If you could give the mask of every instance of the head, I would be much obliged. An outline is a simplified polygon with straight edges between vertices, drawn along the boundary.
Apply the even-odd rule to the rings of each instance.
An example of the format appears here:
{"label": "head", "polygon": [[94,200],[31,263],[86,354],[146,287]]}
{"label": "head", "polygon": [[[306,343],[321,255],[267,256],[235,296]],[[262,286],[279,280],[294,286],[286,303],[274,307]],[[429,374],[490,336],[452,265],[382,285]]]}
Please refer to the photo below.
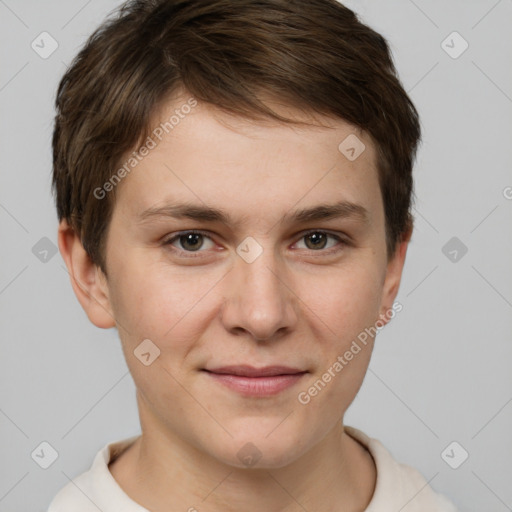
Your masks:
{"label": "head", "polygon": [[[355,350],[353,343],[368,327],[385,324],[391,316],[412,229],[412,169],[420,133],[418,114],[399,82],[386,41],[336,0],[236,0],[140,0],[126,3],[90,37],[59,84],[53,144],[54,167],[53,182],[59,219],[59,245],[71,275],[73,288],[89,319],[100,328],[117,327],[129,367],[137,387],[141,422],[229,464],[243,464],[237,454],[247,442],[257,446],[262,455],[259,464],[270,467],[290,463],[325,437],[347,409],[359,389],[369,363],[375,330]],[[279,393],[258,398],[233,391],[214,379],[208,370],[241,363],[258,368],[282,364],[302,371],[298,381]],[[352,350],[353,357],[343,365],[338,358]],[[141,351],[152,354],[142,363]]]}

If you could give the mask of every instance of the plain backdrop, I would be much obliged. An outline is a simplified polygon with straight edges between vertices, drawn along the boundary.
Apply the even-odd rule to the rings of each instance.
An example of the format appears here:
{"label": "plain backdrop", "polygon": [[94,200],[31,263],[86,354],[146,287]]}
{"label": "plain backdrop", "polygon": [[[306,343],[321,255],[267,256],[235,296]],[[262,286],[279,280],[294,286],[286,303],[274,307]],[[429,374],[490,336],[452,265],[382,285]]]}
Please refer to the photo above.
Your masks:
{"label": "plain backdrop", "polygon": [[[367,23],[388,38],[402,82],[420,112],[424,138],[416,164],[415,231],[410,245],[399,296],[403,309],[380,333],[365,382],[344,420],[381,441],[395,458],[418,469],[434,489],[448,495],[462,511],[512,511],[512,235],[512,14],[512,0],[389,0],[347,1]],[[139,433],[134,384],[125,364],[116,330],[101,330],[90,324],[74,295],[60,254],[51,252],[56,245],[57,220],[51,191],[51,141],[56,87],[64,71],[89,34],[120,1],[90,0],[54,1],[0,0],[1,55],[0,78],[0,166],[1,172],[0,195],[1,258],[0,271],[1,354],[0,367],[0,512],[45,511],[53,495],[73,478],[90,467],[93,457],[104,444]],[[49,443],[59,457],[46,470],[39,466],[35,454]],[[51,55],[42,55],[41,38],[46,52],[59,45]]]}

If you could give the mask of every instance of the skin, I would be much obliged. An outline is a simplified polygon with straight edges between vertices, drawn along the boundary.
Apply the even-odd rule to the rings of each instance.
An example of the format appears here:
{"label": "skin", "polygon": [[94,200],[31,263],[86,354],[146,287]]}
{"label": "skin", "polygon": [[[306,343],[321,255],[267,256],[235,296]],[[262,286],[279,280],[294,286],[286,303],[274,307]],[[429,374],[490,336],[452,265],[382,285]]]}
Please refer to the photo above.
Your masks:
{"label": "skin", "polygon": [[[59,248],[68,268],[75,293],[91,322],[101,328],[117,327],[128,366],[136,385],[142,436],[108,467],[130,498],[154,512],[173,510],[226,511],[361,511],[369,504],[375,487],[376,471],[373,459],[365,448],[343,431],[343,416],[360,388],[370,360],[374,338],[306,405],[299,403],[298,394],[313,385],[364,330],[387,317],[398,291],[410,233],[405,234],[391,260],[386,255],[384,212],[375,163],[375,148],[369,136],[343,121],[316,116],[325,126],[288,126],[274,122],[261,123],[233,117],[200,103],[117,185],[115,208],[107,236],[106,253],[108,279],[90,260],[77,235],[64,220],[59,227]],[[308,370],[297,384],[271,397],[247,397],[218,384],[201,368],[243,363],[258,367],[277,364]],[[143,210],[179,201],[222,208],[234,218],[236,224],[158,217],[142,222],[137,218]],[[356,217],[294,223],[282,220],[294,210],[342,200],[360,204],[369,212],[366,224]],[[337,148],[348,134],[356,134],[367,148],[355,161],[349,161]],[[163,243],[178,232],[194,229],[208,232],[195,252],[177,238],[172,245]],[[146,367],[133,353],[143,339],[150,339],[160,350],[159,357]],[[251,264],[236,254],[237,246],[250,235],[264,250]],[[246,467],[236,454],[248,441],[257,447],[262,456],[254,466]],[[315,247],[304,230],[323,230],[346,239],[345,244],[333,237]],[[186,95],[169,100],[157,115],[156,125],[190,97]],[[302,112],[273,105],[280,114],[313,121]]]}

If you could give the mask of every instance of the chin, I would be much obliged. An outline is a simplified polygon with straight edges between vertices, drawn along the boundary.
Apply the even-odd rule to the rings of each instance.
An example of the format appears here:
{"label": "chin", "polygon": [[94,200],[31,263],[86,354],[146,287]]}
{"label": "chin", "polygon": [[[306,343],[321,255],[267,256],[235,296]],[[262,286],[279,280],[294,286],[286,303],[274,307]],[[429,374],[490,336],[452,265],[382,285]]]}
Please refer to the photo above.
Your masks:
{"label": "chin", "polygon": [[256,469],[277,469],[286,466],[299,458],[304,449],[303,440],[298,432],[294,437],[289,430],[278,433],[277,430],[269,435],[270,430],[253,429],[240,430],[236,433],[230,430],[234,437],[213,453],[214,457],[226,464],[237,468]]}

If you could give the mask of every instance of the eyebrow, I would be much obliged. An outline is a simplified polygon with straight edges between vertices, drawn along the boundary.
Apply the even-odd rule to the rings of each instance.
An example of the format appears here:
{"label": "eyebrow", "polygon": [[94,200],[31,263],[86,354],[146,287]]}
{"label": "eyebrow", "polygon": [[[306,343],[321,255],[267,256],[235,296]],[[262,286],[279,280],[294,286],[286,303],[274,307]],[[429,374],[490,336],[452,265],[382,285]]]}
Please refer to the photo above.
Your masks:
{"label": "eyebrow", "polygon": [[[152,219],[165,218],[188,219],[205,222],[216,222],[228,225],[238,225],[243,219],[237,222],[224,210],[217,208],[189,203],[179,203],[177,204],[171,204],[158,207],[151,207],[140,213],[137,217],[138,223],[144,223]],[[364,206],[345,200],[332,204],[321,204],[313,207],[295,210],[284,215],[280,223],[289,222],[301,223],[339,218],[353,218],[367,224],[370,222],[370,216],[368,211]]]}

